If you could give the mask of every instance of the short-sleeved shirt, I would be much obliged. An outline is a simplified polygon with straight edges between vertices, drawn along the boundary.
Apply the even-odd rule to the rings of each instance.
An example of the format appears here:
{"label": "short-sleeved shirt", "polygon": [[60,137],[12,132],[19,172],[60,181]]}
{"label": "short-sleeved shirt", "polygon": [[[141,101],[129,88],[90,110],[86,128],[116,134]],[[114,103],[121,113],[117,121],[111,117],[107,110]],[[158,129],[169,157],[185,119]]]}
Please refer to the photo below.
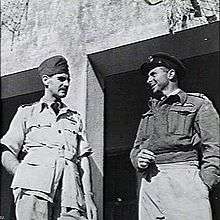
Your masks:
{"label": "short-sleeved shirt", "polygon": [[70,110],[66,105],[62,103],[62,107],[57,117],[54,112],[50,106],[41,99],[39,102],[30,105],[26,105],[19,107],[17,112],[14,117],[11,123],[10,127],[8,131],[1,140],[1,143],[9,147],[12,152],[17,156],[21,149],[28,152],[31,148],[44,146],[61,148],[65,145],[65,149],[76,153],[77,156],[82,156],[85,154],[90,154],[91,150],[86,139],[85,132],[81,116],[78,112]]}
{"label": "short-sleeved shirt", "polygon": [[12,184],[12,189],[19,188],[25,189],[28,191],[37,191],[41,195],[50,201],[52,201],[58,183],[62,177],[63,190],[69,199],[64,198],[64,202],[75,200],[74,202],[70,202],[69,207],[78,208],[79,204],[78,204],[82,199],[82,192],[77,164],[81,157],[88,156],[93,152],[87,141],[82,119],[79,113],[70,109],[63,103],[61,103],[58,115],[55,114],[49,103],[42,98],[39,102],[32,104],[19,107],[11,123],[7,133],[1,138],[1,143],[5,145],[17,156],[21,150],[27,153],[24,159],[19,165],[14,177]]}

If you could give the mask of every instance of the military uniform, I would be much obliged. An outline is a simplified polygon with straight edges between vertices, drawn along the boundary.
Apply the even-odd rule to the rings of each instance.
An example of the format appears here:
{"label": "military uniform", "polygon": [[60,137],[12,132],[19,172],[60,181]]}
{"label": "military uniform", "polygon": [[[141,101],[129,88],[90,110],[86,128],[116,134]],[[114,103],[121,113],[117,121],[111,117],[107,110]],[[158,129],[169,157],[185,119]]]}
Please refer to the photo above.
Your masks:
{"label": "military uniform", "polygon": [[[220,182],[220,170],[219,125],[219,117],[210,100],[204,95],[197,93],[189,93],[179,90],[177,94],[169,96],[161,100],[151,99],[149,103],[150,110],[142,116],[133,148],[130,155],[133,165],[142,175],[142,180],[140,192],[139,211],[139,220],[159,219],[177,220],[206,220],[211,219],[211,213],[208,195],[208,191]],[[137,163],[137,154],[144,148],[150,150],[156,155],[155,163],[150,163],[147,169],[138,168]]]}
{"label": "military uniform", "polygon": [[[85,207],[83,193],[80,178],[79,166],[80,159],[84,156],[88,156],[93,152],[87,142],[81,117],[79,113],[68,108],[64,103],[60,102],[60,112],[56,115],[50,104],[43,98],[38,102],[30,105],[20,106],[12,121],[9,129],[0,142],[5,145],[17,156],[21,150],[27,153],[24,159],[19,165],[16,170],[11,187],[13,188],[17,209],[22,201],[22,197],[26,195],[33,195],[38,198],[41,198],[41,203],[37,205],[41,207],[41,212],[36,219],[48,219],[47,206],[48,201],[52,203],[58,186],[61,182],[62,187],[61,200],[61,206],[64,208],[62,214],[67,214],[67,207],[72,210],[74,219],[85,219],[78,214],[85,212]],[[26,210],[21,210],[19,219],[23,220],[22,213]],[[25,205],[28,207],[27,200]],[[33,219],[26,216],[29,219]]]}

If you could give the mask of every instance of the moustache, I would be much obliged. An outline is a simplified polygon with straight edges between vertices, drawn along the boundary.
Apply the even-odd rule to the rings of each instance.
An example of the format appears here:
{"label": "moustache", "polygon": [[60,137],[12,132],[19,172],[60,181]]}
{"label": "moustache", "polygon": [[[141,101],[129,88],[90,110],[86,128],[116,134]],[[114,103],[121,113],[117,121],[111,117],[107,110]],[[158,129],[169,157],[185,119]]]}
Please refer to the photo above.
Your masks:
{"label": "moustache", "polygon": [[67,91],[68,89],[68,87],[62,87],[58,89],[60,90],[58,91],[62,90]]}

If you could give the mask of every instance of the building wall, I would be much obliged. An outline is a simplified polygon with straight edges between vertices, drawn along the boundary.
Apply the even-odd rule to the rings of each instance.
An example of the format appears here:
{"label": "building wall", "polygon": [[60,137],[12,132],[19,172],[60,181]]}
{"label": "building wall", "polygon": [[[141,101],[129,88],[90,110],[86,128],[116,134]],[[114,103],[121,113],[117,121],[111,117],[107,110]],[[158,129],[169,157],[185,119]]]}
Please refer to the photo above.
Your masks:
{"label": "building wall", "polygon": [[[81,112],[85,111],[85,103],[81,102],[85,99],[86,84],[86,80],[85,76],[86,72],[87,59],[86,54],[92,53],[118,46],[166,34],[169,32],[166,17],[166,13],[165,2],[154,6],[149,5],[143,0],[108,0],[104,1],[94,0],[50,0],[46,1],[42,0],[37,1],[29,0],[26,15],[22,17],[20,30],[14,33],[14,40],[12,40],[13,35],[9,28],[15,27],[11,24],[8,29],[4,24],[2,27],[2,42],[4,42],[1,46],[1,74],[4,75],[29,69],[36,67],[46,58],[53,55],[60,54],[64,55],[69,61],[71,73],[73,77],[72,85],[67,100],[71,106],[78,108]],[[11,5],[10,1],[3,0],[2,5],[2,9],[7,8],[3,11],[2,22],[8,21],[7,15],[13,16],[13,9],[15,15],[19,17],[22,13],[22,8],[15,10]],[[194,25],[199,25],[199,22],[194,22]],[[10,7],[4,7],[5,5]]]}
{"label": "building wall", "polygon": [[87,77],[87,99],[86,110],[87,114],[86,121],[86,127],[88,140],[90,144],[94,149],[94,152],[91,161],[93,190],[95,193],[95,201],[98,206],[98,212],[99,220],[102,220],[103,214],[103,169],[104,147],[103,149],[104,143],[104,98],[102,89],[90,64],[88,62]]}

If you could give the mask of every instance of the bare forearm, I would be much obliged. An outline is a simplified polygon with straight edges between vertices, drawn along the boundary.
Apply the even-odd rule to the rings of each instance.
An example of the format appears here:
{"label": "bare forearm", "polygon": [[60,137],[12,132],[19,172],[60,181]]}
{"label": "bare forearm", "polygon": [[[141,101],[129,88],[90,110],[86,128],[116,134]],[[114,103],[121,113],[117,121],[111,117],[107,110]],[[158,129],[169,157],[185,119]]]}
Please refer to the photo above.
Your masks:
{"label": "bare forearm", "polygon": [[97,220],[97,209],[95,204],[93,200],[93,196],[92,189],[91,179],[90,166],[88,157],[83,157],[81,160],[81,167],[83,171],[82,180],[83,187],[85,198],[85,202],[86,206],[87,216],[88,220]]}
{"label": "bare forearm", "polygon": [[86,195],[88,195],[92,193],[92,189],[91,178],[90,166],[88,157],[83,157],[81,160],[81,167],[83,171],[82,180],[83,188],[85,196]]}
{"label": "bare forearm", "polygon": [[2,164],[6,169],[8,172],[14,175],[17,168],[19,164],[19,162],[15,155],[10,151],[8,150],[2,152],[1,160]]}

